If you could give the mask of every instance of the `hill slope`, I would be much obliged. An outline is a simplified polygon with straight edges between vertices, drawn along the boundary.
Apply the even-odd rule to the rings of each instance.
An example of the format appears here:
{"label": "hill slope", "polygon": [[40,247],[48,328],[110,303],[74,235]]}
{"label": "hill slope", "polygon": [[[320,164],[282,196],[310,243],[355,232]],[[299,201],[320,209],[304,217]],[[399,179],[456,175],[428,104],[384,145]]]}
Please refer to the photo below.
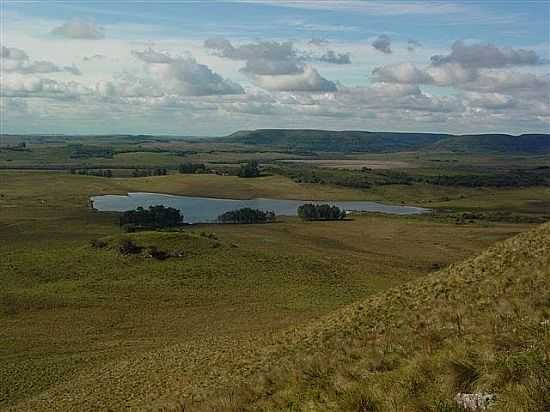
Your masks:
{"label": "hill slope", "polygon": [[290,333],[269,349],[270,353],[259,358],[255,372],[246,377],[244,385],[229,394],[226,388],[218,399],[202,405],[205,410],[281,410],[293,406],[292,410],[407,411],[458,411],[454,398],[458,392],[493,393],[496,397],[495,411],[550,411],[550,299],[550,223],[492,247],[475,258],[453,266],[419,281],[408,284],[348,308],[314,325]]}
{"label": "hill slope", "polygon": [[275,147],[293,150],[341,152],[390,152],[423,150],[452,151],[475,153],[528,153],[537,154],[550,152],[550,134],[528,134],[517,136],[502,134],[487,134],[458,136],[446,134],[353,131],[336,131],[300,129],[259,129],[250,131],[239,131],[221,139],[221,141],[240,144]]}
{"label": "hill slope", "polygon": [[200,344],[177,345],[104,365],[74,377],[71,381],[16,406],[17,410],[138,410],[259,411],[287,410],[330,411],[458,411],[454,398],[458,392],[482,392],[496,395],[495,411],[547,411],[550,406],[550,362],[548,350],[550,340],[550,223],[493,246],[479,256],[416,281],[380,294],[310,324],[272,336],[247,341],[203,339]]}

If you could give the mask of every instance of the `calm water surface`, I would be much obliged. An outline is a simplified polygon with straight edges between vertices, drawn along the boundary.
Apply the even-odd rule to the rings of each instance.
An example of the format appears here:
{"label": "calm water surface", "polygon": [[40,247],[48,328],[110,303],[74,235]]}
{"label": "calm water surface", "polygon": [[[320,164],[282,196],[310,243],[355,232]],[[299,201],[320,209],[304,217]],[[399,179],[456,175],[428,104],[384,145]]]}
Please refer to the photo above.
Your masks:
{"label": "calm water surface", "polygon": [[161,205],[179,209],[184,216],[184,221],[188,223],[200,223],[215,222],[218,216],[227,211],[246,207],[268,211],[273,211],[276,215],[297,216],[297,207],[307,202],[316,204],[327,203],[333,205],[350,212],[377,212],[402,215],[420,214],[429,210],[417,207],[398,205],[389,205],[375,202],[363,201],[315,201],[293,200],[260,198],[245,200],[181,196],[139,192],[137,193],[129,193],[125,196],[121,195],[105,195],[90,197],[95,209],[99,211],[122,211],[133,210],[140,206],[146,208],[150,206]]}

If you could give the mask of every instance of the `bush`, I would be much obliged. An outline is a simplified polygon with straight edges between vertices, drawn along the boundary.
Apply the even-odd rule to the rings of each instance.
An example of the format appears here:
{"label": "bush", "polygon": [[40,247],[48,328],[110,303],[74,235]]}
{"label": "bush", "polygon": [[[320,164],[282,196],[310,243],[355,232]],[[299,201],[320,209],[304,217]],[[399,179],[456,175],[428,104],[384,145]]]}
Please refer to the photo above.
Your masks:
{"label": "bush", "polygon": [[219,216],[218,217],[218,221],[222,223],[238,223],[243,224],[264,223],[271,222],[275,220],[275,216],[274,212],[270,211],[265,212],[261,210],[257,209],[245,208],[235,210],[226,212]]}
{"label": "bush", "polygon": [[107,242],[103,240],[99,239],[93,239],[95,240],[91,240],[90,243],[93,248],[99,249],[103,248],[107,246]]}
{"label": "bush", "polygon": [[304,220],[343,220],[347,213],[336,206],[332,206],[328,204],[322,204],[318,205],[314,204],[303,204],[298,209],[298,216]]}
{"label": "bush", "polygon": [[120,218],[120,225],[123,226],[132,225],[153,228],[161,228],[179,226],[183,220],[183,216],[178,209],[177,209],[160,205],[156,206],[152,206],[147,210],[139,206],[136,210],[133,210],[124,212]]}
{"label": "bush", "polygon": [[137,246],[132,240],[128,239],[122,239],[119,243],[118,249],[121,254],[125,255],[136,254],[141,252],[141,247]]}
{"label": "bush", "polygon": [[159,260],[166,260],[169,256],[169,254],[167,252],[160,250],[155,246],[151,246],[150,248],[149,246],[149,253],[152,258]]}

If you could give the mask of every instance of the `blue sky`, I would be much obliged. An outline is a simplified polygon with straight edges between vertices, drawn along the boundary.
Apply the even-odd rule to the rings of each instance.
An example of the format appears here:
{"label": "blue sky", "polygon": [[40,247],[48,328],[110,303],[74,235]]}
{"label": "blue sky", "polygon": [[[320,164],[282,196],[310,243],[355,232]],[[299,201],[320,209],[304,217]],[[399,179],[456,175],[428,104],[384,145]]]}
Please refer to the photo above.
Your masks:
{"label": "blue sky", "polygon": [[455,133],[486,132],[548,132],[550,119],[549,84],[550,7],[548,1],[357,1],[353,0],[269,1],[53,1],[17,2],[8,0],[1,3],[2,35],[2,131],[22,133],[147,133],[193,135],[219,135],[246,128],[281,127],[449,132]]}

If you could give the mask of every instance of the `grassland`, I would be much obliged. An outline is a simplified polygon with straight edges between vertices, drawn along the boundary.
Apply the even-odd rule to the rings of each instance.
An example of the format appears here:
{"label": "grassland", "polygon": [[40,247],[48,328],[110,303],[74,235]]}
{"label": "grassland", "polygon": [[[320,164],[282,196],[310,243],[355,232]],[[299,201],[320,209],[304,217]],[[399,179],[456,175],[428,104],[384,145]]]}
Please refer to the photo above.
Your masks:
{"label": "grassland", "polygon": [[[529,230],[534,225],[476,220],[455,223],[453,215],[465,212],[506,212],[528,216],[550,215],[550,187],[479,188],[444,186],[423,183],[376,185],[366,189],[315,183],[300,183],[276,174],[249,179],[211,174],[189,175],[174,173],[181,162],[205,162],[211,167],[236,167],[242,161],[257,158],[268,172],[292,161],[315,165],[352,167],[380,165],[420,176],[487,173],[550,166],[549,154],[442,153],[422,152],[376,153],[316,152],[230,142],[132,136],[67,137],[61,136],[25,137],[7,136],[0,151],[0,178],[0,409],[24,411],[181,409],[181,402],[193,410],[399,410],[452,411],[453,369],[447,360],[469,364],[480,379],[470,383],[469,390],[495,391],[522,412],[538,393],[537,379],[546,379],[533,364],[542,360],[540,348],[548,339],[535,325],[549,316],[543,298],[548,286],[538,243],[548,244],[547,227],[509,242],[461,266],[454,265],[499,241]],[[412,217],[366,214],[341,222],[303,222],[286,216],[269,225],[199,225],[171,231],[122,233],[116,214],[95,212],[87,207],[90,195],[121,194],[137,191],[243,199],[259,197],[313,200],[371,200],[431,207],[438,213]],[[114,178],[69,174],[69,168],[113,168]],[[130,178],[132,168],[167,167],[167,176]],[[137,255],[121,255],[117,245],[127,238],[145,250]],[[167,252],[171,258],[157,261],[146,254],[150,246]],[[462,330],[455,331],[458,314]],[[517,382],[505,376],[520,375]]]}
{"label": "grassland", "polygon": [[[139,359],[158,359],[164,347],[196,352],[196,361],[236,350],[260,337],[316,319],[338,308],[470,256],[494,242],[525,230],[528,226],[507,224],[458,226],[422,218],[402,218],[387,216],[359,216],[348,222],[303,223],[288,217],[273,225],[243,226],[201,226],[180,232],[121,234],[114,215],[95,212],[87,208],[87,199],[92,194],[146,191],[228,197],[291,197],[307,199],[365,199],[372,195],[364,191],[335,187],[298,184],[278,175],[252,179],[210,175],[190,176],[179,175],[126,179],[71,175],[59,172],[1,172],[2,187],[0,193],[1,291],[0,334],[3,343],[0,353],[2,365],[0,406],[7,408],[47,410],[94,409],[101,405],[119,409],[128,403],[139,408],[168,392],[177,391],[182,382],[181,368],[188,368],[186,357],[168,357],[149,372],[132,366]],[[139,256],[122,256],[116,249],[117,240],[130,235],[138,245],[181,251],[183,256],[160,261]],[[75,384],[107,372],[119,383],[106,379],[104,384]],[[89,246],[92,239],[104,239],[109,246],[100,250]],[[87,388],[93,391],[82,396],[78,392]]]}

